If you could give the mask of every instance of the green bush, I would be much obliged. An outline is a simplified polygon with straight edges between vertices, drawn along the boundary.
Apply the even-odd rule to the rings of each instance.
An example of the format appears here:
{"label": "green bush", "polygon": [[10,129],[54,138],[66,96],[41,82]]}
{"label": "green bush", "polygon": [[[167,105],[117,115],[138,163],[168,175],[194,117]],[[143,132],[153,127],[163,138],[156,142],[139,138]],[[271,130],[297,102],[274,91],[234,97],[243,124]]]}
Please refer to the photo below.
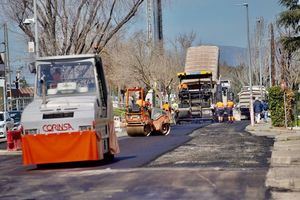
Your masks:
{"label": "green bush", "polygon": [[114,116],[124,117],[125,115],[126,110],[124,109],[118,108],[114,108],[113,110]]}
{"label": "green bush", "polygon": [[[269,91],[269,108],[271,116],[272,124],[273,126],[278,127],[283,127],[285,124],[285,120],[284,101],[284,91],[278,86],[274,86],[270,88],[269,87],[268,93]],[[294,94],[292,90],[288,89],[286,91],[285,89],[286,100],[286,104],[287,118],[288,126],[291,126],[293,122],[292,107],[292,102],[294,98]]]}

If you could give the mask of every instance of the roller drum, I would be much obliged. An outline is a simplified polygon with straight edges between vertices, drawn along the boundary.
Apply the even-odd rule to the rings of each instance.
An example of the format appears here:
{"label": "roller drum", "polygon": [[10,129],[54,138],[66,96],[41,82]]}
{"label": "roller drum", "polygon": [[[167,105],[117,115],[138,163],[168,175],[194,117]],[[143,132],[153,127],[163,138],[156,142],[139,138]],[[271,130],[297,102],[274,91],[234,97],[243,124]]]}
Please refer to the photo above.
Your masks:
{"label": "roller drum", "polygon": [[178,111],[179,111],[178,114],[178,118],[190,118],[191,116],[191,112],[190,108],[179,108]]}
{"label": "roller drum", "polygon": [[127,125],[127,134],[130,136],[149,136],[151,132],[151,129],[150,131],[148,125],[133,126]]}

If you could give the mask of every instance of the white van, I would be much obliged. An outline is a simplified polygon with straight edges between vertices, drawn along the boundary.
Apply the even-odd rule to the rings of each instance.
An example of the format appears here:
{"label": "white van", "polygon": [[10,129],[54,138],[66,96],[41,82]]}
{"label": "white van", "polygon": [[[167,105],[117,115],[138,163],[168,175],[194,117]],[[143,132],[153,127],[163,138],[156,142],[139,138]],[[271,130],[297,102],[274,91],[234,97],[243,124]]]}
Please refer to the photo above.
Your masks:
{"label": "white van", "polygon": [[12,127],[13,129],[14,124],[14,120],[11,118],[10,117],[8,112],[2,112],[4,111],[0,112],[0,136],[1,138],[6,137],[7,133],[7,130],[11,129]]}

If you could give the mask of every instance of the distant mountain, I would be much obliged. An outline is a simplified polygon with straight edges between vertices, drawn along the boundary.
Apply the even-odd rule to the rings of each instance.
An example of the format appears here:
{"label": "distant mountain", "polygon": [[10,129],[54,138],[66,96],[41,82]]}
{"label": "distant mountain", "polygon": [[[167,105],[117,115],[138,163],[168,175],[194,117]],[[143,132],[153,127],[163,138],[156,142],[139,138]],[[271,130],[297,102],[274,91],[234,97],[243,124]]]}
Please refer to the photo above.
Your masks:
{"label": "distant mountain", "polygon": [[230,66],[237,66],[242,63],[246,63],[247,59],[247,50],[248,49],[239,47],[231,46],[219,46],[220,50],[220,64],[221,64],[225,63]]}

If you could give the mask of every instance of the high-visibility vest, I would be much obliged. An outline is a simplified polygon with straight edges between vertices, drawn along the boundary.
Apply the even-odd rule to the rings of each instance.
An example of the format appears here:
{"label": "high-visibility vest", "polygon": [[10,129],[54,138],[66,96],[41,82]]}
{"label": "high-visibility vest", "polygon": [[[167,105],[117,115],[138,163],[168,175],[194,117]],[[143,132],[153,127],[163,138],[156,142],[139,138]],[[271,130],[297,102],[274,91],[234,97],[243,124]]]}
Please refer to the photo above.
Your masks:
{"label": "high-visibility vest", "polygon": [[227,108],[233,108],[234,107],[234,103],[232,101],[228,101],[227,104]]}
{"label": "high-visibility vest", "polygon": [[224,105],[223,102],[217,102],[216,104],[216,108],[220,109],[224,109]]}
{"label": "high-visibility vest", "polygon": [[163,110],[168,111],[170,110],[170,108],[169,104],[163,104]]}
{"label": "high-visibility vest", "polygon": [[137,103],[141,108],[143,105],[143,101],[144,100],[140,99],[136,101],[136,105]]}
{"label": "high-visibility vest", "polygon": [[188,88],[187,84],[183,83],[182,82],[179,86],[179,89],[188,89]]}

